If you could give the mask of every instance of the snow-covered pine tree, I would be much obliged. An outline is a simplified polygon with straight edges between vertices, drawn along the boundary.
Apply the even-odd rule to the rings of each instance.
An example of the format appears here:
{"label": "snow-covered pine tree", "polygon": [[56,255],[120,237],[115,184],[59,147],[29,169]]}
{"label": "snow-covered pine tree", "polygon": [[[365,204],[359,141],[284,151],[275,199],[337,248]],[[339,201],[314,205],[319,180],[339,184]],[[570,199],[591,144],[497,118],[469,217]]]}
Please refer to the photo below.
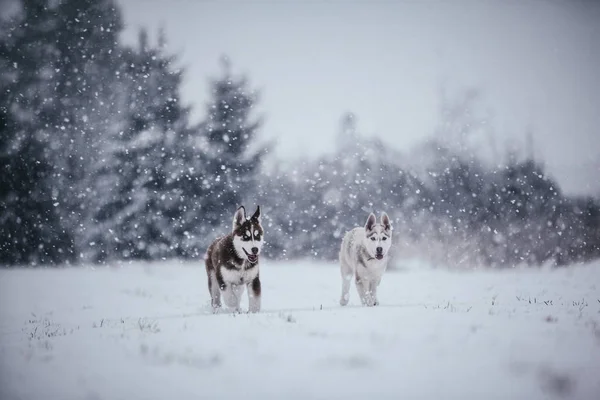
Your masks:
{"label": "snow-covered pine tree", "polygon": [[53,184],[53,160],[49,151],[51,145],[49,132],[52,128],[47,119],[54,107],[54,84],[55,72],[52,67],[52,62],[55,58],[55,47],[48,39],[53,36],[58,20],[56,14],[46,0],[26,0],[21,3],[21,11],[9,20],[3,20],[0,29],[0,131],[0,264],[27,264],[61,262],[71,259],[73,253],[71,237],[58,213],[59,200],[56,188]]}
{"label": "snow-covered pine tree", "polygon": [[173,66],[174,58],[166,54],[162,45],[157,48],[149,46],[146,31],[141,31],[138,49],[125,49],[122,54],[121,88],[125,96],[122,129],[106,142],[102,159],[96,166],[93,176],[95,184],[93,192],[93,226],[89,231],[87,239],[90,244],[88,258],[99,262],[108,259],[154,259],[182,255],[178,245],[184,238],[183,222],[185,218],[188,181],[199,181],[197,174],[202,172],[198,165],[190,165],[189,151],[192,131],[188,125],[188,109],[181,105],[179,91],[182,74]]}
{"label": "snow-covered pine tree", "polygon": [[120,11],[114,0],[64,0],[56,3],[54,11],[58,22],[53,36],[49,38],[55,45],[55,58],[51,64],[55,73],[54,82],[55,86],[53,108],[46,116],[52,143],[54,178],[61,215],[74,235],[78,254],[87,244],[83,240],[90,216],[86,209],[92,183],[89,179],[91,175],[91,168],[101,156],[101,143],[117,129],[120,107],[118,100],[117,74],[119,49],[118,39],[122,26]]}
{"label": "snow-covered pine tree", "polygon": [[[260,123],[260,119],[253,119],[252,115],[257,98],[257,94],[249,89],[246,77],[233,76],[228,59],[223,57],[222,76],[211,82],[212,96],[207,109],[207,119],[203,125],[204,147],[207,158],[206,163],[207,178],[203,181],[203,188],[207,194],[201,206],[203,222],[210,228],[230,226],[222,223],[229,220],[233,212],[243,201],[251,201],[249,193],[256,193],[256,186],[260,184],[258,177],[262,159],[268,148],[258,145],[257,134]],[[210,231],[203,231],[202,236],[212,235]]]}

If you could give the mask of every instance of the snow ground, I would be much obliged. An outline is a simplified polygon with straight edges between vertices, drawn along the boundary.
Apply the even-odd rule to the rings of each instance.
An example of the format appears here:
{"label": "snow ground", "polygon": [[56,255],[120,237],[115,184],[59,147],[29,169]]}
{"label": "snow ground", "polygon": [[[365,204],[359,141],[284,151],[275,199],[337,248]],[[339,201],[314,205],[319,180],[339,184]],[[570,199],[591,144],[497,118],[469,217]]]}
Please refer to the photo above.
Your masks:
{"label": "snow ground", "polygon": [[453,272],[419,266],[386,273],[380,288],[380,307],[361,308],[353,285],[350,306],[339,307],[340,279],[336,265],[311,262],[281,263],[262,261],[263,311],[257,315],[224,313],[214,316],[207,308],[206,276],[202,264],[155,263],[93,268],[0,270],[0,399],[232,399],[343,399],[367,398],[388,399],[600,399],[600,263],[555,270],[545,269]]}

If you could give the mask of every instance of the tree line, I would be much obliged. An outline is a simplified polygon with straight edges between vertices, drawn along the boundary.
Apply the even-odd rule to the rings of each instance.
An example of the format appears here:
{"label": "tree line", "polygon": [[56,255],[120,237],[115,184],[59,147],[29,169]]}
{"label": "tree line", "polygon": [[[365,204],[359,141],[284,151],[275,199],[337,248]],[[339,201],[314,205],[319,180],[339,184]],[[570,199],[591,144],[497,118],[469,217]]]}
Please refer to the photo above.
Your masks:
{"label": "tree line", "polygon": [[200,251],[195,237],[212,234],[226,212],[222,206],[240,203],[260,165],[265,148],[249,152],[248,147],[255,139],[258,124],[250,120],[254,97],[244,77],[234,77],[225,65],[222,74],[211,81],[212,98],[207,107],[209,117],[198,125],[189,122],[190,109],[181,102],[182,71],[175,67],[176,58],[167,52],[164,35],[160,35],[157,44],[150,43],[146,32],[141,30],[137,46],[123,46],[118,40],[123,26],[121,12],[112,0],[68,0],[60,2],[45,0],[23,0],[19,13],[2,22],[0,33],[0,169],[0,264],[44,264],[85,261],[99,262],[117,259],[157,259],[173,257],[197,257]]}
{"label": "tree line", "polygon": [[278,259],[303,258],[335,259],[343,232],[362,222],[367,211],[386,209],[394,223],[396,252],[431,257],[449,264],[474,263],[500,266],[551,261],[561,265],[600,257],[600,202],[595,198],[575,198],[564,195],[539,162],[530,157],[506,157],[502,163],[491,164],[436,137],[422,146],[432,160],[417,167],[407,162],[405,156],[378,139],[369,139],[359,133],[354,115],[342,116],[335,152],[314,159],[296,160],[291,166],[275,161],[265,164],[271,146],[258,140],[261,121],[254,115],[258,97],[244,76],[235,75],[227,60],[222,63],[221,75],[210,80],[210,97],[203,122],[190,123],[190,108],[182,103],[180,92],[184,72],[176,66],[176,57],[168,51],[163,33],[154,44],[143,29],[135,46],[124,45],[118,40],[123,27],[121,12],[113,0],[21,0],[19,12],[0,24],[0,265],[37,265],[143,259],[201,259],[207,245],[216,235],[227,231],[233,210],[245,202],[263,206],[267,235],[266,256]]}

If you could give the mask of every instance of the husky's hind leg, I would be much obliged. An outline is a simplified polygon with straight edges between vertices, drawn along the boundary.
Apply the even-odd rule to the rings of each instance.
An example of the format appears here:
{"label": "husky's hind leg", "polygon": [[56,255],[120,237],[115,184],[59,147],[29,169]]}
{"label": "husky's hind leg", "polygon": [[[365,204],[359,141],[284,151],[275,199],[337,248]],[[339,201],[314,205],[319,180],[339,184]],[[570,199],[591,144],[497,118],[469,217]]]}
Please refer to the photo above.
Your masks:
{"label": "husky's hind leg", "polygon": [[354,275],[354,270],[351,264],[348,263],[344,253],[346,237],[345,237],[342,242],[341,248],[339,254],[340,271],[342,280],[342,291],[340,299],[340,306],[346,306],[349,301],[349,293],[351,282],[351,280]]}
{"label": "husky's hind leg", "polygon": [[349,292],[352,278],[354,274],[351,267],[343,261],[340,261],[341,269],[342,287],[342,291],[340,301],[340,305],[343,306],[347,305],[349,301]]}
{"label": "husky's hind leg", "polygon": [[221,307],[221,295],[219,287],[217,280],[215,270],[208,272],[209,277],[208,278],[208,285],[211,298],[211,305],[213,309],[217,309]]}
{"label": "husky's hind leg", "polygon": [[215,269],[209,256],[207,255],[205,262],[208,280],[208,287],[211,298],[211,305],[214,311],[215,310],[221,307],[221,297],[218,280],[217,278]]}

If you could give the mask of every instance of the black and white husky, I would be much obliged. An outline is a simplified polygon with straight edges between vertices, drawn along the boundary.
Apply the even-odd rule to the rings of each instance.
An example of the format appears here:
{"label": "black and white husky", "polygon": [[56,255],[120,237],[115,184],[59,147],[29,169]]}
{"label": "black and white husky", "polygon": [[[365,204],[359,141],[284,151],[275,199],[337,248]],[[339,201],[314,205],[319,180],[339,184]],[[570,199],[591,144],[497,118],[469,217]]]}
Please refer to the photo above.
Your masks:
{"label": "black and white husky", "polygon": [[343,307],[348,304],[351,280],[354,276],[357,290],[363,305],[370,306],[378,305],[377,290],[388,263],[388,252],[391,245],[392,229],[388,215],[384,212],[381,216],[381,223],[377,223],[376,216],[371,212],[364,227],[357,227],[346,233],[342,241],[339,257],[342,280],[342,292],[340,303]]}
{"label": "black and white husky", "polygon": [[237,210],[233,219],[233,225],[231,233],[214,241],[208,248],[205,258],[206,269],[208,277],[208,286],[211,297],[211,305],[215,311],[221,307],[221,294],[223,294],[224,301],[227,306],[239,312],[241,299],[245,287],[248,288],[249,312],[259,312],[261,305],[261,284],[259,276],[259,256],[263,242],[263,229],[261,223],[260,207],[258,205],[255,212],[250,218],[246,218],[245,209],[242,205]]}

